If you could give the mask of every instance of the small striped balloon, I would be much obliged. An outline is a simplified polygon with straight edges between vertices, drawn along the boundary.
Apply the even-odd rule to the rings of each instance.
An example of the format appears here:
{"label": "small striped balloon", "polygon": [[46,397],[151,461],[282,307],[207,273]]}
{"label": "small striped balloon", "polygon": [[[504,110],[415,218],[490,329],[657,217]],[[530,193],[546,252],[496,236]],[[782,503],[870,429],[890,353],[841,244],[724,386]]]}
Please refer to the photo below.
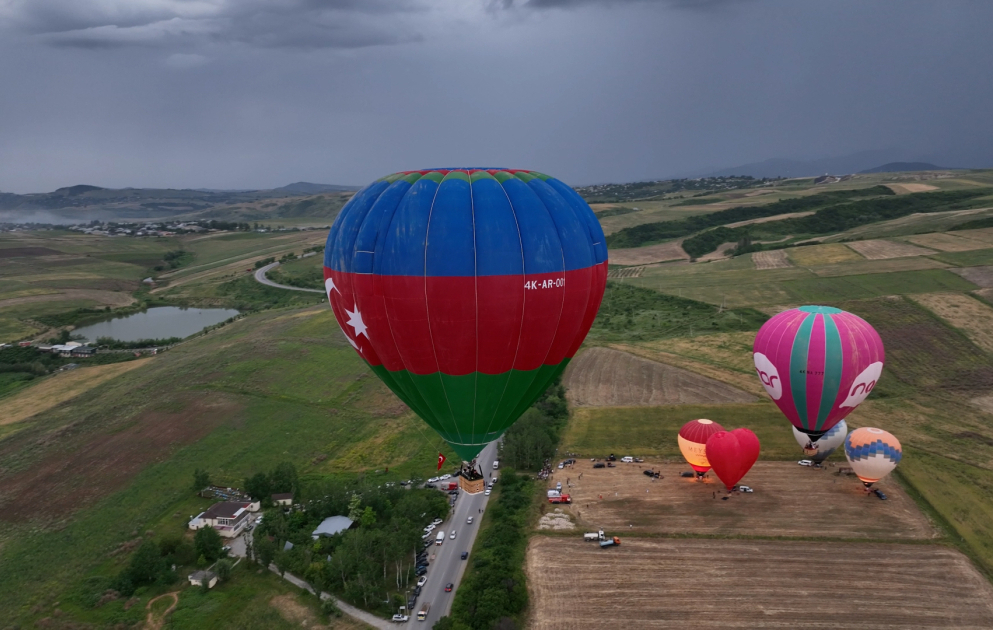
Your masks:
{"label": "small striped balloon", "polygon": [[877,482],[891,472],[902,459],[902,448],[900,442],[890,433],[881,429],[864,427],[852,431],[845,440],[845,449],[846,457],[859,479],[868,487]]}
{"label": "small striped balloon", "polygon": [[779,313],[766,322],[757,333],[753,349],[753,357],[756,371],[764,387],[781,411],[798,430],[816,440],[861,404],[876,385],[881,373],[885,357],[882,341],[872,326],[860,317],[833,307],[817,306],[803,306]]}

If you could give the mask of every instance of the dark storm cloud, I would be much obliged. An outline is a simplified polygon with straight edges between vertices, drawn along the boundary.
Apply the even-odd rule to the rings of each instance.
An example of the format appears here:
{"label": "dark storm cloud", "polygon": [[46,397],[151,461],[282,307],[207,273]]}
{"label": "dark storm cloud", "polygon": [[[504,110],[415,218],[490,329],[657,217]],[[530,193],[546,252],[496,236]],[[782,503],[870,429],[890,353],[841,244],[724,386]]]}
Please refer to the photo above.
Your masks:
{"label": "dark storm cloud", "polygon": [[870,151],[882,161],[924,161],[953,166],[993,166],[993,75],[986,70],[993,66],[993,3],[988,0],[901,0],[900,4],[857,0],[573,0],[205,0],[0,0],[0,191],[35,192],[70,185],[254,188],[304,181],[361,185],[389,172],[442,164],[475,164],[533,168],[575,184],[699,174],[773,158],[813,160]]}
{"label": "dark storm cloud", "polygon": [[314,49],[321,48],[352,48],[415,41],[421,36],[397,28],[396,23],[384,17],[422,10],[416,3],[393,0],[283,0],[274,2],[265,0],[110,0],[96,4],[77,0],[23,0],[9,5],[6,22],[11,27],[38,36],[39,40],[55,46],[95,49],[135,46],[188,47],[207,44],[234,43],[261,47]]}

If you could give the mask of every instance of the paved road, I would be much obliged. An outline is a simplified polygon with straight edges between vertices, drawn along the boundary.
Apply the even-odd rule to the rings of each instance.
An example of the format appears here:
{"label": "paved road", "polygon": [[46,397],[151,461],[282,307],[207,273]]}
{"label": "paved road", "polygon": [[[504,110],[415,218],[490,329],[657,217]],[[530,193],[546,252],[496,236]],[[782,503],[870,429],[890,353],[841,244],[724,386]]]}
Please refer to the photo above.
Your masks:
{"label": "paved road", "polygon": [[255,280],[265,285],[282,289],[307,292],[324,293],[324,291],[315,289],[311,289],[280,284],[273,282],[266,277],[266,273],[280,264],[278,261],[264,266],[255,271]]}
{"label": "paved road", "polygon": [[[485,510],[489,498],[483,494],[472,495],[462,492],[448,520],[437,528],[445,531],[446,537],[443,545],[429,547],[429,553],[433,552],[437,555],[430,564],[426,575],[428,579],[415,606],[415,610],[411,612],[411,623],[422,624],[424,628],[431,628],[440,617],[449,614],[455,593],[464,573],[468,561],[461,560],[461,552],[471,551],[482,515],[479,510]],[[484,448],[477,459],[484,473],[493,473],[492,463],[496,456],[496,442],[492,442]],[[416,622],[416,613],[427,601],[432,605],[425,622]],[[450,582],[456,585],[451,593],[444,592],[444,586]],[[471,525],[466,525],[467,516],[473,516],[475,522]],[[449,537],[453,528],[457,533],[457,538],[453,541]]]}

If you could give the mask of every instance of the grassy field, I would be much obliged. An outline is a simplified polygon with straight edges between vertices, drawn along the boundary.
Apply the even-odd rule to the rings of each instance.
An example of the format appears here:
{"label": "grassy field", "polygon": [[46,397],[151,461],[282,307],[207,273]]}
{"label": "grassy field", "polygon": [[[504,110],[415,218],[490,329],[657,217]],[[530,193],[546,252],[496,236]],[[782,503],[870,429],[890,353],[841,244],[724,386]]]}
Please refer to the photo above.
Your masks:
{"label": "grassy field", "polygon": [[[5,489],[0,506],[0,609],[18,618],[33,618],[31,607],[51,602],[90,577],[118,572],[120,560],[108,558],[107,551],[134,537],[132,532],[151,530],[158,536],[182,531],[191,506],[189,489],[193,468],[206,468],[215,482],[234,486],[251,474],[292,460],[304,476],[335,474],[372,474],[390,467],[383,480],[431,473],[443,443],[380,384],[338,333],[330,312],[321,307],[304,310],[279,310],[249,317],[153,358],[149,364],[97,386],[71,400],[17,424],[23,429],[0,440],[0,483]],[[52,544],[54,531],[63,542]]]}

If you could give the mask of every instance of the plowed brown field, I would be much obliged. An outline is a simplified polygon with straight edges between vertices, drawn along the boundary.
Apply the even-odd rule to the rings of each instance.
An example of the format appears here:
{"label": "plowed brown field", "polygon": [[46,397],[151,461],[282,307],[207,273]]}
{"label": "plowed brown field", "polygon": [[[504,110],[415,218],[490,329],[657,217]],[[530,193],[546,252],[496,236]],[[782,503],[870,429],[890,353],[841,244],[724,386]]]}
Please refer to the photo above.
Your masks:
{"label": "plowed brown field", "polygon": [[755,398],[747,393],[724,383],[679,368],[634,356],[625,352],[603,347],[593,347],[581,353],[568,367],[562,381],[568,392],[569,402],[579,406],[652,406],[672,404],[753,402]]}
{"label": "plowed brown field", "polygon": [[962,554],[944,546],[873,543],[836,543],[793,541],[623,539],[619,547],[602,549],[577,537],[534,536],[528,549],[526,566],[531,597],[531,630],[553,630],[583,628],[644,628],[681,630],[743,628],[833,629],[856,628],[865,630],[926,629],[987,629],[993,627],[993,589]]}
{"label": "plowed brown field", "polygon": [[978,266],[974,267],[966,267],[950,270],[980,287],[989,288],[993,288],[993,266]]}
{"label": "plowed brown field", "polygon": [[[741,481],[755,490],[753,494],[734,494],[727,501],[720,499],[727,491],[711,472],[703,483],[679,477],[680,472],[690,470],[687,464],[617,464],[616,468],[596,469],[589,460],[578,462],[574,468],[554,471],[549,484],[569,481],[568,491],[574,503],[566,508],[576,517],[580,527],[599,528],[618,533],[632,531],[647,534],[694,534],[887,539],[929,539],[938,535],[915,505],[895,483],[884,481],[880,484],[890,498],[887,502],[865,494],[857,478],[832,474],[833,468],[817,469],[800,467],[795,462],[759,462]],[[662,471],[663,478],[653,482],[642,471],[649,468]]]}
{"label": "plowed brown field", "polygon": [[676,260],[690,260],[688,256],[681,246],[681,240],[643,247],[616,249],[609,250],[609,259],[611,264],[626,265],[639,265]]}

